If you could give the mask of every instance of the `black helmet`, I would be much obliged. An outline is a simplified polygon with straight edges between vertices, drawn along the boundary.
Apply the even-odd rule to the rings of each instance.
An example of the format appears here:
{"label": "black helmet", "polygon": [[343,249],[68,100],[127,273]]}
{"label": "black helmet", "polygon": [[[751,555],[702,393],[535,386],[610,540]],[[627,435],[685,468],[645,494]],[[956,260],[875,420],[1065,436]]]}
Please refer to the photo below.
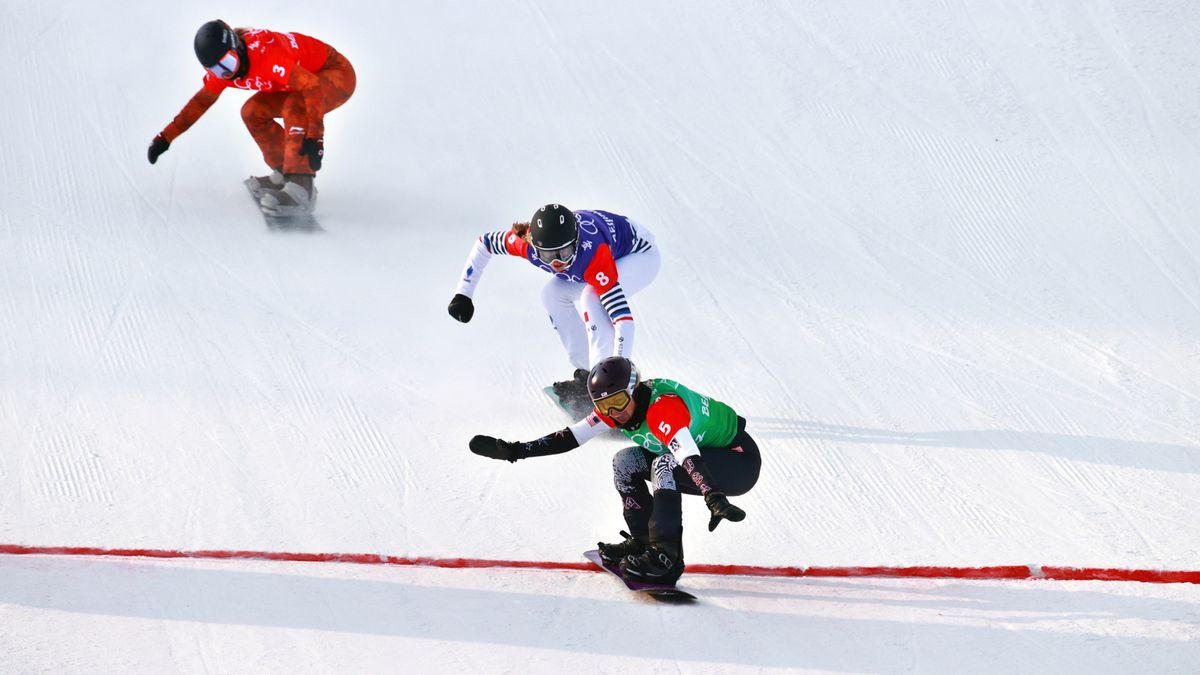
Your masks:
{"label": "black helmet", "polygon": [[544,249],[558,249],[577,240],[578,232],[575,214],[570,209],[558,204],[547,204],[539,209],[532,217],[530,223],[530,235],[532,244],[537,248]]}
{"label": "black helmet", "polygon": [[248,67],[245,44],[234,30],[222,20],[213,20],[202,25],[195,35],[194,44],[195,53],[202,66],[210,69],[217,65],[230,51],[234,51],[238,58],[236,72],[243,73]]}
{"label": "black helmet", "polygon": [[624,410],[632,399],[634,391],[640,380],[640,374],[632,361],[624,357],[614,356],[600,360],[592,369],[588,378],[588,393],[599,411],[607,415],[613,410]]}

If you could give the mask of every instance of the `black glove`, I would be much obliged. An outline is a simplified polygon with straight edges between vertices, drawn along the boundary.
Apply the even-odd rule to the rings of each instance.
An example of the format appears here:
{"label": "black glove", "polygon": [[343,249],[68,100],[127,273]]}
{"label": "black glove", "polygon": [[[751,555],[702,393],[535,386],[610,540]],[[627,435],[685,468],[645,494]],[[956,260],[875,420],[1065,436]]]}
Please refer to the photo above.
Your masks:
{"label": "black glove", "polygon": [[723,518],[732,522],[740,522],[747,516],[742,509],[730,503],[724,494],[714,491],[705,496],[705,501],[711,513],[711,517],[708,526],[709,532],[714,531]]}
{"label": "black glove", "polygon": [[474,312],[473,302],[471,298],[463,294],[459,293],[454,295],[448,306],[448,313],[455,319],[461,322],[466,323],[470,321]]}
{"label": "black glove", "polygon": [[320,170],[323,157],[323,139],[304,138],[299,153],[300,156],[308,156],[309,165],[314,172]]}
{"label": "black glove", "polygon": [[526,456],[519,443],[512,443],[485,435],[475,435],[468,444],[473,453],[494,459],[514,462]]}
{"label": "black glove", "polygon": [[148,150],[148,159],[151,164],[155,164],[159,156],[168,150],[170,143],[160,133],[153,138]]}

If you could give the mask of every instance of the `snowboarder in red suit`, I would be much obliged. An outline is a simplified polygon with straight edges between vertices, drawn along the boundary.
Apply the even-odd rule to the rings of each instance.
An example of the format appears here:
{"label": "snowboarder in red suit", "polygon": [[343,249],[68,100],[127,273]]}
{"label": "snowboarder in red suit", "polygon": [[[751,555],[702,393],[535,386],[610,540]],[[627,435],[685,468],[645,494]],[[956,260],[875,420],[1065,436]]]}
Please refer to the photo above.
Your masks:
{"label": "snowboarder in red suit", "polygon": [[272,173],[266,176],[248,178],[246,184],[266,214],[293,215],[310,211],[317,193],[312,181],[323,160],[325,114],[347,102],[356,87],[355,71],[349,61],[330,45],[308,35],[251,28],[232,28],[223,21],[217,20],[202,24],[195,37],[195,52],[205,71],[202,87],[178,114],[153,140],[148,151],[148,160],[153,164],[174,140],[194,124],[228,87],[256,92],[241,108],[241,115]]}

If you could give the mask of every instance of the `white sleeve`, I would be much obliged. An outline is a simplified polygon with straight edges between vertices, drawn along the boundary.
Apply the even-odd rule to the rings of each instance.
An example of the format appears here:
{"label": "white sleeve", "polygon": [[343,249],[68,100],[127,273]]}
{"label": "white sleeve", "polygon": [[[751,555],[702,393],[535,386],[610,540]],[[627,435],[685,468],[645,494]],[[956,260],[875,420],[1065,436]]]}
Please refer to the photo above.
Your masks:
{"label": "white sleeve", "polygon": [[691,433],[689,428],[685,427],[676,432],[669,446],[678,463],[682,465],[683,461],[686,457],[699,455],[700,451],[698,446]]}
{"label": "white sleeve", "polygon": [[472,298],[479,280],[492,255],[488,250],[483,237],[477,238],[464,267],[455,292]]}
{"label": "white sleeve", "polygon": [[633,350],[633,340],[635,331],[633,315],[623,288],[618,280],[612,287],[599,296],[601,302],[613,326],[614,334],[613,355],[630,358]]}
{"label": "white sleeve", "polygon": [[635,330],[632,318],[617,321],[614,325],[614,336],[613,355],[628,358],[632,358],[633,344]]}
{"label": "white sleeve", "polygon": [[569,428],[579,445],[582,445],[611,428],[604,422],[594,410],[585,417],[572,425]]}

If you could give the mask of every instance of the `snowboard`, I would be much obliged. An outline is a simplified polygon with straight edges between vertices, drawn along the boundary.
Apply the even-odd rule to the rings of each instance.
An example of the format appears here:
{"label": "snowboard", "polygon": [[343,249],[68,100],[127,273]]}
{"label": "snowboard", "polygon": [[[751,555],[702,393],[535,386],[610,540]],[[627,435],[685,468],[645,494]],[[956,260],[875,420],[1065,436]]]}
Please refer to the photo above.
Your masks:
{"label": "snowboard", "polygon": [[[319,232],[324,230],[313,216],[311,212],[289,216],[275,215],[262,211],[265,223],[270,230],[279,231]],[[260,201],[261,193],[254,188],[252,179],[248,179],[244,182],[256,206],[261,210]]]}
{"label": "snowboard", "polygon": [[593,408],[593,404],[589,397],[585,395],[578,397],[559,397],[554,391],[552,386],[546,386],[543,390],[555,403],[556,405],[570,416],[572,422],[582,419],[592,412]]}
{"label": "snowboard", "polygon": [[676,604],[685,604],[697,601],[697,597],[672,585],[649,583],[625,578],[618,567],[606,565],[600,557],[598,550],[590,550],[583,553],[586,559],[620,579],[630,590],[644,594],[660,602]]}

